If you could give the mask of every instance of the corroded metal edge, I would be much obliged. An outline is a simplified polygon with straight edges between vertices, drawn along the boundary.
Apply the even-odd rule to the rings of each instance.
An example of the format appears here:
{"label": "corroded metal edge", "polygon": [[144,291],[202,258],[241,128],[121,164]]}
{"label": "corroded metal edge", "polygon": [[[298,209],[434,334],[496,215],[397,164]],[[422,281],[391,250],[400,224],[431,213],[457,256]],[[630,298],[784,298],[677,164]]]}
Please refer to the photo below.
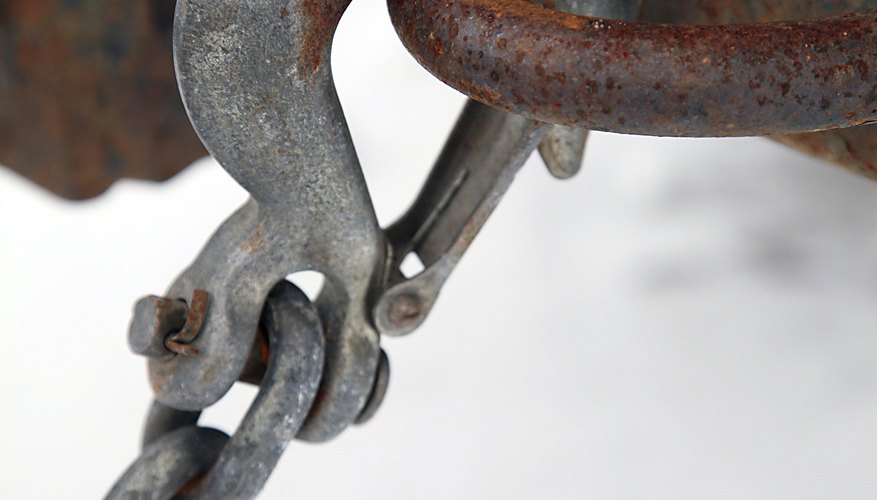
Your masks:
{"label": "corroded metal edge", "polygon": [[188,121],[177,89],[172,58],[172,33],[174,0],[0,0],[0,162],[54,193],[67,198],[82,199],[99,195],[120,177],[160,181],[170,177],[206,153]]}

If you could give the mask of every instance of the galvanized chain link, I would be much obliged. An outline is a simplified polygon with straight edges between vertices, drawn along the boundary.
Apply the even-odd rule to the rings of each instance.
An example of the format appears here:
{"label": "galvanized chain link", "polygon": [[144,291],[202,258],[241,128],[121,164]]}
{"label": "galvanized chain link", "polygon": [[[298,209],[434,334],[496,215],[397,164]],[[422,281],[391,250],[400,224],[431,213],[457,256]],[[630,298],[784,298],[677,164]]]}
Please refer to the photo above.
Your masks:
{"label": "galvanized chain link", "polygon": [[323,329],[316,309],[304,293],[285,280],[272,290],[261,318],[270,348],[267,366],[257,397],[235,433],[230,438],[219,431],[196,427],[200,412],[179,411],[156,401],[150,411],[146,425],[143,454],[129,469],[108,495],[109,499],[144,498],[167,498],[185,489],[184,497],[244,499],[255,497],[262,488],[287,445],[296,435],[311,409],[322,374],[324,359]]}

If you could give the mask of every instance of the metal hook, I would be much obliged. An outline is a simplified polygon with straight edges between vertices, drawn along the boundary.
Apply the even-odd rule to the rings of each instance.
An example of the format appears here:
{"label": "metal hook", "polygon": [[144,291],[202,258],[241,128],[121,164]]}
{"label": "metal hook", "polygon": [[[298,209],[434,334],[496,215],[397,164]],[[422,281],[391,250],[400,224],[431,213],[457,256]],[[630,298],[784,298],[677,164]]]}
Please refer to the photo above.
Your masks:
{"label": "metal hook", "polygon": [[358,418],[372,389],[379,357],[378,334],[370,324],[369,295],[372,283],[379,280],[384,260],[384,243],[334,87],[329,63],[331,39],[349,0],[300,0],[255,2],[243,0],[180,0],[177,7],[175,31],[175,58],[182,95],[193,124],[211,154],[254,197],[219,229],[193,264],[177,280],[166,295],[172,297],[189,297],[196,288],[210,292],[211,302],[200,336],[190,345],[200,353],[194,358],[178,356],[149,361],[150,379],[158,400],[172,407],[196,411],[215,403],[226,393],[243,369],[266,296],[274,285],[292,273],[305,270],[321,271],[327,278],[325,289],[317,301],[327,337],[327,367],[317,404],[300,436],[317,441],[332,438]]}

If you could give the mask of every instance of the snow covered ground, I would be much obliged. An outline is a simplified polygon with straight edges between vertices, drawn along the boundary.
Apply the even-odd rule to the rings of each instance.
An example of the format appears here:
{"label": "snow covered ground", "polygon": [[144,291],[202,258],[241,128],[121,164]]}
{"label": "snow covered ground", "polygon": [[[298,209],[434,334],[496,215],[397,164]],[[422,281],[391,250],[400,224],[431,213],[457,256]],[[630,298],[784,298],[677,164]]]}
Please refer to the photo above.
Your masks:
{"label": "snow covered ground", "polygon": [[[604,499],[772,499],[875,498],[877,484],[877,186],[761,139],[680,140],[593,134],[583,172],[568,183],[552,179],[536,157],[531,160],[446,287],[427,325],[408,338],[384,340],[393,368],[389,397],[373,422],[321,447],[293,442],[263,493],[265,499]],[[140,426],[150,399],[143,362],[126,350],[126,331],[132,303],[143,294],[161,293],[217,226],[247,195],[213,162],[205,159],[164,186],[124,181],[96,201],[74,204],[55,199],[6,170],[0,170],[0,455],[0,498],[93,498],[102,495],[136,455]],[[381,222],[390,223],[413,197],[464,101],[419,68],[398,44],[379,0],[358,0],[346,16],[335,48],[336,78]],[[255,391],[242,386],[206,415],[205,423],[232,431]]]}

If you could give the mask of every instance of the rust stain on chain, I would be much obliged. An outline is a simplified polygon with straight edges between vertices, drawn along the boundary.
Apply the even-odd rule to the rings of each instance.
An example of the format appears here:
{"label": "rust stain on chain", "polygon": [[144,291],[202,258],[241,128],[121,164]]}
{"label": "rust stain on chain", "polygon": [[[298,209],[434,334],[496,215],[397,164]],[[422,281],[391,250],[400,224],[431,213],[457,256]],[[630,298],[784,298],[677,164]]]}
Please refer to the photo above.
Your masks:
{"label": "rust stain on chain", "polygon": [[[648,0],[643,3],[642,20],[659,23],[718,24],[746,23],[809,19],[831,16],[844,13],[877,8],[877,0],[826,0],[810,1],[788,0],[749,0],[745,2],[730,2],[726,0],[677,0],[671,3],[657,0]],[[817,132],[774,136],[770,138],[785,145],[830,162],[871,179],[877,179],[877,126],[864,125],[857,127]],[[856,70],[863,78],[874,70],[863,59]]]}
{"label": "rust stain on chain", "polygon": [[84,199],[101,193],[114,181],[123,177],[163,181],[205,153],[188,120],[177,91],[171,52],[174,0],[0,0],[0,162],[61,196]]}
{"label": "rust stain on chain", "polygon": [[166,339],[165,344],[168,349],[176,353],[184,356],[193,357],[200,354],[199,350],[191,345],[200,334],[207,315],[209,300],[209,293],[204,290],[196,289],[188,306],[188,312],[185,323],[181,330],[171,335]]}

